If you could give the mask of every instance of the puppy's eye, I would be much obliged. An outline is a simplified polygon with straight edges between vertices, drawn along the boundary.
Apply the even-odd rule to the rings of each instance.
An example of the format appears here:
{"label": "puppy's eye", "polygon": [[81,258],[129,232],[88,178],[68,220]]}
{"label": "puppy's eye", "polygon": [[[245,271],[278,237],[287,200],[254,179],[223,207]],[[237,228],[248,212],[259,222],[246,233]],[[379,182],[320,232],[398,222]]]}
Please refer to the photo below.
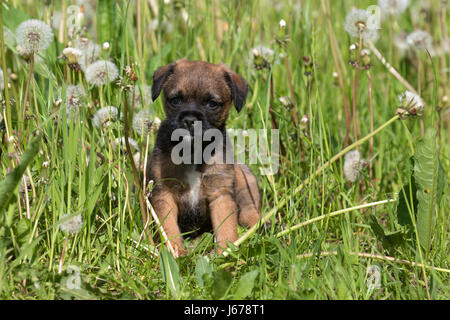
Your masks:
{"label": "puppy's eye", "polygon": [[208,107],[212,109],[215,109],[220,106],[220,103],[214,100],[209,100],[207,104]]}
{"label": "puppy's eye", "polygon": [[169,102],[170,104],[175,106],[180,104],[182,101],[180,97],[176,97],[169,99]]}

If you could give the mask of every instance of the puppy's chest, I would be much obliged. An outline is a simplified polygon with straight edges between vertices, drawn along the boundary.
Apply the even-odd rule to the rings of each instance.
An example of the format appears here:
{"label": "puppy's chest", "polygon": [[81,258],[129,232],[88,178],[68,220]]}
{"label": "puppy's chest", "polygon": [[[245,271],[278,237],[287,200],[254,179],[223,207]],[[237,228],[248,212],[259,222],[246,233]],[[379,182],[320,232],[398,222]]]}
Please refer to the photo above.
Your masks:
{"label": "puppy's chest", "polygon": [[202,173],[194,169],[189,169],[184,172],[183,182],[185,187],[180,199],[183,203],[185,207],[192,209],[197,207],[199,203],[202,199]]}

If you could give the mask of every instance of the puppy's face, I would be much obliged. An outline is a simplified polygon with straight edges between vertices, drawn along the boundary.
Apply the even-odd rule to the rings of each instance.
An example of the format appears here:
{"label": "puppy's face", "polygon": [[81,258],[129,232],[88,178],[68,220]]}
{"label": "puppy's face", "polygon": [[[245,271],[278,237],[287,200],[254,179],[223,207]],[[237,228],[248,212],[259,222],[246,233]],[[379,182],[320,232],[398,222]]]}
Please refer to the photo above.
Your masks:
{"label": "puppy's face", "polygon": [[212,128],[216,128],[223,131],[232,101],[239,112],[243,108],[248,90],[248,85],[244,79],[222,64],[217,65],[201,61],[180,60],[160,68],[153,74],[152,100],[156,100],[162,90],[164,94],[164,108],[166,115],[172,129],[182,128],[189,130],[192,134],[195,121],[201,121],[203,131]]}

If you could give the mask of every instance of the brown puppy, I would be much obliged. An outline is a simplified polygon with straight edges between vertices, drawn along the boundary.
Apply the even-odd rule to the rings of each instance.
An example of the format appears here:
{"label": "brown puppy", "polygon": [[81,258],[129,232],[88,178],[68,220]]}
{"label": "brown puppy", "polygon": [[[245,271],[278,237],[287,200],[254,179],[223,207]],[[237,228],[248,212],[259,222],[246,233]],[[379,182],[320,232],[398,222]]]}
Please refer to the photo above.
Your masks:
{"label": "brown puppy", "polygon": [[[167,118],[161,123],[155,144],[147,170],[147,176],[156,183],[149,198],[175,251],[176,256],[187,253],[183,247],[183,235],[194,236],[213,229],[220,253],[226,246],[226,241],[234,242],[237,238],[237,223],[249,227],[258,223],[260,208],[260,196],[256,179],[247,165],[226,161],[225,156],[230,150],[228,145],[225,124],[232,102],[239,112],[244,105],[248,90],[248,85],[244,79],[222,64],[217,65],[200,61],[180,60],[160,68],[153,74],[152,99],[156,99],[162,90],[164,94],[164,108]],[[180,129],[184,130],[182,136],[182,143],[196,141],[211,128],[220,134],[214,140],[216,147],[207,159],[202,156],[210,142],[200,141],[200,148],[190,146],[179,153],[193,161],[183,161],[175,160],[176,150],[180,145],[180,140],[173,137]]]}

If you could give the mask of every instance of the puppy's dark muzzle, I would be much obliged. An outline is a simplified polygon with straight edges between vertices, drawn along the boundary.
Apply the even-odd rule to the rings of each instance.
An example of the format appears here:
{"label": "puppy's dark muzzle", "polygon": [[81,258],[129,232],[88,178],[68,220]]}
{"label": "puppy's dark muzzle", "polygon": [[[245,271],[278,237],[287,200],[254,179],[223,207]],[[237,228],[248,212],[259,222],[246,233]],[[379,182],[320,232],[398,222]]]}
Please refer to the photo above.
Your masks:
{"label": "puppy's dark muzzle", "polygon": [[203,114],[203,113],[197,110],[183,110],[178,114],[177,119],[177,123],[179,128],[183,128],[191,131],[195,128],[194,127],[195,122],[200,121],[203,125],[205,118]]}

